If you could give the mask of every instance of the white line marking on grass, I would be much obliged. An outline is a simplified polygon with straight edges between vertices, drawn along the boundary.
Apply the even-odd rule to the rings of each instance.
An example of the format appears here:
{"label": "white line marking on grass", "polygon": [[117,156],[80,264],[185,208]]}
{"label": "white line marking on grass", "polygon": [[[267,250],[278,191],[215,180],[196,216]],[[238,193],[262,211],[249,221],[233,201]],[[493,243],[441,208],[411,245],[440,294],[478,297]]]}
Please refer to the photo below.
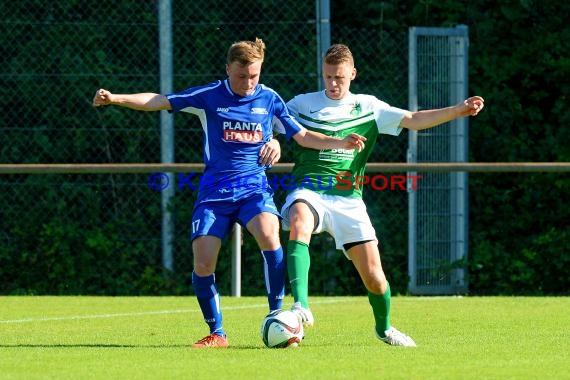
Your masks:
{"label": "white line marking on grass", "polygon": [[91,319],[104,318],[127,317],[133,316],[152,315],[177,314],[182,313],[189,313],[199,311],[197,310],[188,309],[186,310],[170,310],[154,311],[144,312],[122,313],[97,314],[91,315],[75,316],[55,317],[33,318],[29,318],[13,320],[0,320],[0,323],[8,324],[9,323],[23,323],[34,322],[55,321],[72,320]]}
{"label": "white line marking on grass", "polygon": [[[200,312],[200,309],[181,309],[177,310],[164,310],[143,312],[123,313],[110,313],[104,314],[82,315],[71,316],[51,317],[29,318],[9,320],[0,320],[0,324],[7,324],[30,323],[35,322],[58,321],[79,320],[90,319],[109,318],[138,316],[155,315],[161,315],[176,314]],[[254,305],[232,306],[224,307],[223,311],[231,310],[254,309],[254,308],[267,307],[267,304],[256,304]],[[314,301],[313,304],[322,304],[331,303],[346,302],[350,300],[335,300],[331,299],[331,300]]]}

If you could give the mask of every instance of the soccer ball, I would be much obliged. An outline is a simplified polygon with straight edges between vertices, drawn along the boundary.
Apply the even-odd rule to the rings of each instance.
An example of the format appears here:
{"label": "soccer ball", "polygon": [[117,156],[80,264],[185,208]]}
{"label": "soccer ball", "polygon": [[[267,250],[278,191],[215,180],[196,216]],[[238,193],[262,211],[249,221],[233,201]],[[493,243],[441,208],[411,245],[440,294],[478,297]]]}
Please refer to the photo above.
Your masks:
{"label": "soccer ball", "polygon": [[261,326],[261,336],[265,345],[270,348],[279,348],[296,347],[304,337],[303,326],[300,322],[296,314],[291,311],[282,310],[278,310],[272,312],[263,319]]}

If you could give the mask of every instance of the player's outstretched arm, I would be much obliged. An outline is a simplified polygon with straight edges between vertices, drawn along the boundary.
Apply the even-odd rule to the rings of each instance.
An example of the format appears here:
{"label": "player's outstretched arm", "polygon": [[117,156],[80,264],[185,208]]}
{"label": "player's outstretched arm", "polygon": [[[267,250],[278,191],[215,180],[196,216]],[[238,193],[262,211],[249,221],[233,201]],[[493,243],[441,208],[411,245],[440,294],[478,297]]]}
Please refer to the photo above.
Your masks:
{"label": "player's outstretched arm", "polygon": [[470,116],[476,116],[484,107],[484,99],[479,96],[473,96],[454,106],[438,109],[425,110],[413,112],[408,112],[401,121],[400,126],[406,128],[413,130],[420,130],[430,128],[450,121],[458,118]]}
{"label": "player's outstretched arm", "polygon": [[93,106],[97,107],[101,106],[114,105],[120,106],[136,110],[148,111],[171,110],[171,105],[167,98],[163,95],[152,93],[122,94],[114,94],[107,90],[103,89],[99,89],[95,94],[93,100]]}
{"label": "player's outstretched arm", "polygon": [[359,153],[365,146],[366,138],[354,133],[349,134],[343,140],[333,137],[327,136],[323,134],[304,129],[293,136],[293,138],[300,146],[317,149],[333,149],[337,148],[348,149],[356,149]]}

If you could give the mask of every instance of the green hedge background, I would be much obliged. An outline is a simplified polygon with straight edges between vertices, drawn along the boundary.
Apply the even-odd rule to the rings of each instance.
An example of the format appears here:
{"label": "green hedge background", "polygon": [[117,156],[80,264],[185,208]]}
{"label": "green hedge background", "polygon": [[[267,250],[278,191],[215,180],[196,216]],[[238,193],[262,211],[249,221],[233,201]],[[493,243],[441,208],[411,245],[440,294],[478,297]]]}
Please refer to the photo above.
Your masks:
{"label": "green hedge background", "polygon": [[[0,54],[5,61],[1,72],[0,163],[101,162],[159,162],[158,114],[131,113],[109,108],[102,116],[94,116],[90,104],[93,91],[103,85],[117,89],[128,80],[135,81],[137,88],[122,88],[127,91],[151,90],[157,88],[156,55],[155,5],[131,0],[113,3],[113,13],[91,14],[81,1],[40,2],[5,2],[1,6],[7,10],[0,35]],[[470,123],[470,162],[570,161],[570,113],[567,108],[570,83],[570,29],[567,21],[570,3],[549,0],[489,1],[393,1],[335,0],[330,2],[333,43],[341,28],[377,29],[390,35],[405,34],[410,26],[443,26],[468,25],[470,33],[469,66],[470,93],[485,97],[485,110]],[[191,257],[186,225],[181,226],[176,245],[177,271],[165,274],[160,264],[160,194],[147,191],[141,196],[120,191],[125,182],[109,174],[101,184],[92,176],[65,175],[68,184],[60,184],[62,176],[10,175],[0,193],[0,294],[81,294],[136,295],[191,294]],[[570,265],[570,176],[566,173],[471,173],[470,180],[469,290],[475,295],[569,295]],[[52,52],[49,45],[41,44],[42,23],[51,13],[74,12],[74,17],[94,23],[132,9],[140,10],[132,15],[141,24],[149,22],[148,33],[132,34],[128,30],[100,30],[98,34],[113,33],[118,49],[104,52],[96,44],[102,35],[94,34],[83,44],[92,44],[92,55],[77,55],[77,38],[72,24],[61,24],[59,34],[66,48]],[[334,250],[331,238],[322,236],[314,240],[311,281],[312,294],[364,294],[364,289],[350,263]],[[398,221],[404,228],[381,242],[384,267],[395,294],[407,292],[407,251],[392,248],[406,243],[404,212]],[[246,236],[244,245],[242,291],[246,295],[264,295],[260,256],[252,239]],[[192,82],[192,64],[212,65],[212,79],[225,75],[208,47],[234,42],[236,35],[213,34],[200,41],[205,58],[176,69],[176,74],[184,77],[184,85]],[[278,88],[285,98],[310,89],[291,83],[286,86],[277,74],[296,70],[306,63],[279,61],[266,65],[264,82]],[[194,194],[182,191],[171,205],[179,221],[189,221]],[[229,247],[226,243],[217,269],[221,293],[229,294]],[[138,46],[133,67],[109,66],[113,54],[123,54],[122,45]],[[101,76],[97,78],[72,77],[61,72],[62,63],[72,67],[89,67]],[[14,30],[19,13],[38,21],[39,26]],[[249,15],[223,12],[214,7],[202,10],[221,20]],[[41,66],[64,91],[53,91],[53,82],[44,82],[35,74]],[[177,158],[179,162],[201,162],[201,153],[192,150]],[[240,9],[251,9],[249,17],[260,17],[252,1],[242,1]],[[181,139],[199,139],[199,132],[181,129]],[[370,52],[370,57],[362,53],[356,57],[364,67],[378,52]],[[193,41],[190,32],[174,41],[179,47]],[[146,176],[131,175],[126,182],[146,184]],[[133,124],[133,130],[113,131],[113,124]],[[124,72],[124,76],[100,83],[103,76]],[[27,128],[27,118],[33,115],[36,125],[33,134]],[[390,100],[395,106],[406,107],[404,96]],[[26,213],[30,203],[42,209],[40,213]],[[364,77],[353,86],[354,90],[365,90]],[[84,127],[56,129],[66,123]],[[390,81],[394,75],[380,73],[384,81]],[[25,67],[30,75],[14,77]],[[72,218],[57,217],[72,209]],[[268,1],[266,11],[280,2]],[[39,223],[40,218],[49,214],[49,222]],[[14,126],[13,114],[23,121]],[[314,65],[314,58],[309,56],[307,65]],[[280,40],[268,32],[268,40]],[[43,149],[29,151],[30,144]],[[303,7],[294,10],[302,17]],[[292,26],[291,35],[300,33]]]}

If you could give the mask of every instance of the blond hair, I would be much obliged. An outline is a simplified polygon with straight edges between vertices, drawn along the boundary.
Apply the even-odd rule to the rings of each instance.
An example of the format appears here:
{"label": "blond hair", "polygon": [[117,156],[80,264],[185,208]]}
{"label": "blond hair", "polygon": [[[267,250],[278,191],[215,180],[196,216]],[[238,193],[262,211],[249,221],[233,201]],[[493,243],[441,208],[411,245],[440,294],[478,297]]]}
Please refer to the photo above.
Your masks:
{"label": "blond hair", "polygon": [[324,59],[324,63],[332,65],[336,65],[344,63],[348,63],[354,66],[354,59],[352,54],[350,50],[347,45],[341,44],[332,44],[328,49],[325,54]]}
{"label": "blond hair", "polygon": [[265,44],[261,39],[256,37],[255,41],[241,41],[233,43],[230,47],[227,54],[227,64],[230,64],[237,61],[240,65],[245,66],[254,62],[263,61],[264,57],[265,48]]}

